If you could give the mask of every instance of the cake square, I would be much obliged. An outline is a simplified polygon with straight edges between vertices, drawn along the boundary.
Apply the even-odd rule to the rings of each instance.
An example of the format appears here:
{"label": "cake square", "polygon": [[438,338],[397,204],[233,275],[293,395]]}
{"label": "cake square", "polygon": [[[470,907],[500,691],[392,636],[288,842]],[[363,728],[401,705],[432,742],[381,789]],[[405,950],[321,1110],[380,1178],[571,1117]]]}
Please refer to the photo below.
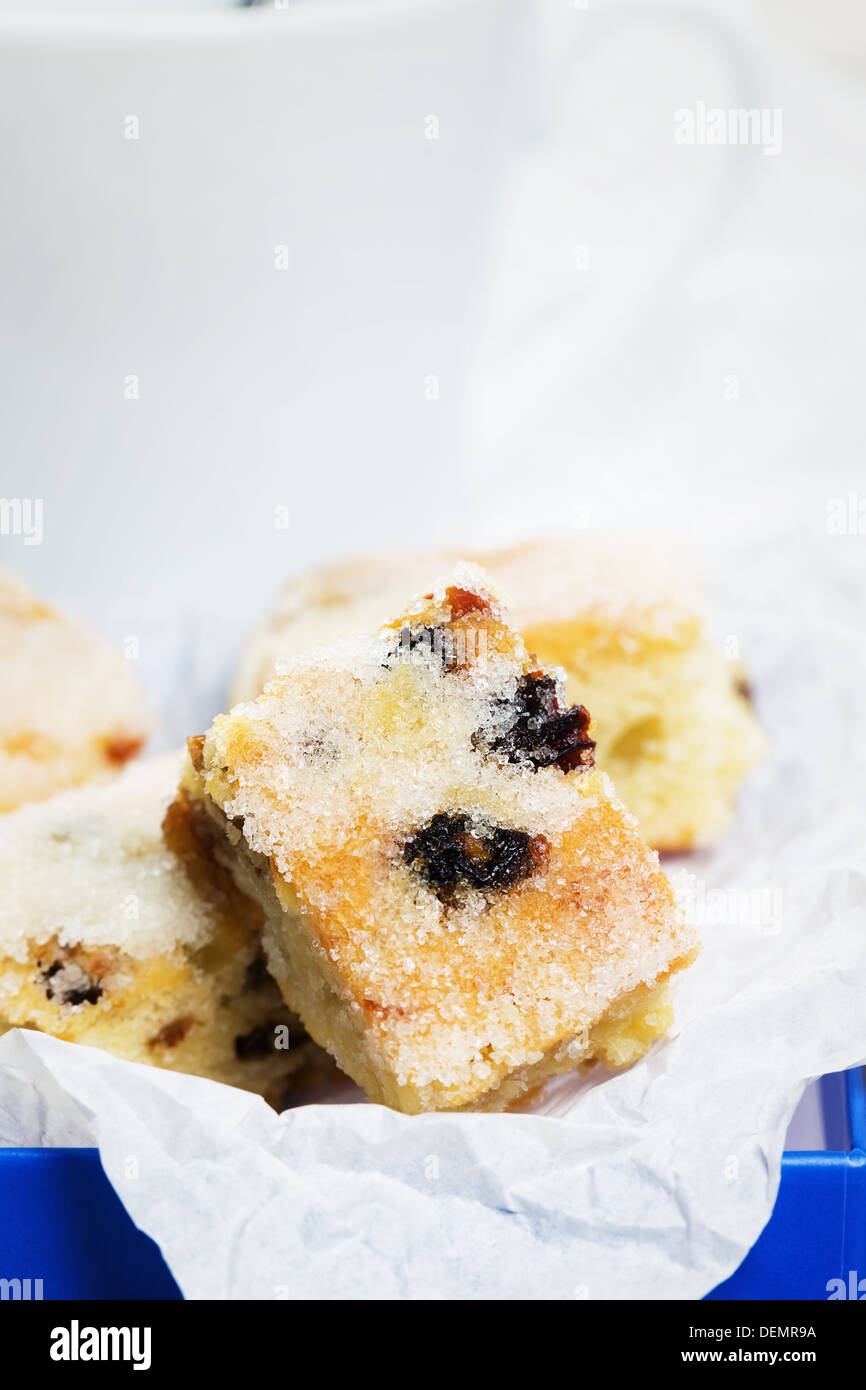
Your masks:
{"label": "cake square", "polygon": [[637,818],[644,838],[656,849],[675,852],[715,843],[730,822],[740,784],[762,756],[764,739],[741,662],[713,636],[701,591],[684,557],[669,542],[589,536],[530,543],[497,552],[492,563],[506,590],[517,598],[515,621],[528,646],[545,662],[564,669],[568,696],[584,700],[594,712],[597,764],[609,774],[620,797]]}
{"label": "cake square", "polygon": [[[260,910],[236,888],[228,872],[215,871],[203,846],[201,829],[175,798],[182,754],[176,753],[135,763],[113,781],[68,791],[0,817],[0,876],[3,882],[3,911],[0,920],[0,1033],[14,1026],[37,1029],[68,1041],[93,1045],[127,1059],[200,1075],[260,1093],[280,1108],[307,1086],[334,1072],[333,1064],[311,1043],[263,966]],[[167,807],[165,830],[174,852],[164,845],[160,825]]]}
{"label": "cake square", "polygon": [[115,773],[142,748],[154,723],[127,661],[96,636],[41,601],[16,577],[0,570],[0,664],[4,676],[0,688],[0,813],[103,774]]}
{"label": "cake square", "polygon": [[[592,710],[597,765],[609,774],[622,800],[637,817],[644,838],[656,849],[675,851],[712,843],[728,825],[739,785],[761,755],[764,744],[742,665],[711,636],[700,590],[684,558],[666,545],[631,536],[607,536],[587,532],[535,541],[473,555],[492,574],[509,600],[512,621],[542,665],[563,667],[568,698],[581,701]],[[459,556],[421,550],[357,558],[327,566],[288,583],[268,616],[249,637],[234,684],[234,701],[254,698],[281,664],[312,647],[374,629],[391,618],[408,593],[419,592]]]}
{"label": "cake square", "polygon": [[664,985],[697,951],[696,937],[676,908],[668,881],[604,773],[593,770],[589,715],[581,705],[567,707],[558,675],[540,668],[512,627],[489,579],[475,565],[459,564],[446,582],[381,631],[302,655],[269,683],[261,696],[217,718],[206,736],[192,740],[181,794],[201,822],[217,830],[213,853],[264,911],[268,966],[311,1035],[374,1100],[404,1111],[503,1108],[557,1072],[593,1057],[617,1065],[636,1059],[671,1022]]}

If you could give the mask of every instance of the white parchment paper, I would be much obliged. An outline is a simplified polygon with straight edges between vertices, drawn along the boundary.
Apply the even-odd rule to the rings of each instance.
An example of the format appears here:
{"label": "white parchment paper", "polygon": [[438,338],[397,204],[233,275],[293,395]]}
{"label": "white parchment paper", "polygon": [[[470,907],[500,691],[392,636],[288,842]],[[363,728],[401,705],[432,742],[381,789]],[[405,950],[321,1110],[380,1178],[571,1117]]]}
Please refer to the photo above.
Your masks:
{"label": "white parchment paper", "polygon": [[[715,564],[723,627],[747,658],[771,744],[767,760],[748,786],[735,827],[719,847],[668,866],[687,871],[690,908],[704,931],[704,953],[679,986],[676,1031],[629,1072],[557,1078],[530,1114],[406,1117],[364,1104],[315,1105],[277,1116],[257,1098],[202,1080],[141,1067],[31,1033],[13,1032],[0,1039],[0,1144],[97,1144],[111,1181],[137,1224],[158,1242],[186,1297],[198,1298],[698,1298],[733,1272],[772,1212],[786,1126],[808,1079],[866,1061],[866,855],[863,607],[864,539],[817,534],[731,542]],[[186,649],[184,718],[189,718],[189,653]]]}

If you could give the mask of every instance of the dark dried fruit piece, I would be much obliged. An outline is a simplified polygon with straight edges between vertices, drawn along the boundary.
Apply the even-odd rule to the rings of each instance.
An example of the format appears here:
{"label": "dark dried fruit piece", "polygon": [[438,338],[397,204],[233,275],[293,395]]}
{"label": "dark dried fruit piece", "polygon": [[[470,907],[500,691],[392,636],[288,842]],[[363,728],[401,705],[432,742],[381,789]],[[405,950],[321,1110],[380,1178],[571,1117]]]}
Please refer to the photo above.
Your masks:
{"label": "dark dried fruit piece", "polygon": [[529,672],[519,681],[513,701],[507,702],[511,718],[504,732],[488,745],[491,751],[504,753],[511,762],[531,764],[536,770],[556,765],[564,772],[593,766],[595,741],[588,736],[590,714],[580,703],[563,709],[559,701],[556,681],[544,672]]}
{"label": "dark dried fruit piece", "polygon": [[410,838],[404,849],[404,860],[419,871],[442,900],[448,903],[460,887],[470,887],[487,892],[507,889],[542,867],[546,859],[547,843],[543,836],[531,836],[525,831],[503,826],[475,825],[467,815],[438,813],[430,822]]}
{"label": "dark dried fruit piece", "polygon": [[253,1058],[267,1056],[275,1049],[275,1028],[279,1025],[272,1023],[265,1023],[254,1028],[246,1034],[236,1036],[234,1040],[234,1049],[237,1059],[243,1061]]}
{"label": "dark dried fruit piece", "polygon": [[117,735],[106,740],[104,746],[106,756],[109,762],[118,765],[122,765],[137,754],[143,746],[144,740],[140,738],[128,737]]}
{"label": "dark dried fruit piece", "polygon": [[246,968],[243,986],[244,991],[256,991],[270,984],[271,979],[263,949],[259,949]]}
{"label": "dark dried fruit piece", "polygon": [[449,671],[455,670],[460,664],[457,658],[455,635],[447,626],[412,626],[405,622],[400,630],[399,638],[396,644],[385,660],[384,665],[389,667],[397,660],[414,659],[419,661],[433,656]]}
{"label": "dark dried fruit piece", "polygon": [[[449,672],[464,670],[475,662],[484,642],[483,625],[470,620],[477,617],[490,617],[492,610],[488,597],[469,589],[452,586],[446,590],[445,597],[450,613],[451,626],[447,621],[432,625],[407,621],[402,624],[397,641],[383,662],[384,667],[391,667],[397,659],[412,659],[419,660],[434,658]],[[431,601],[434,595],[429,594],[424,597]]]}
{"label": "dark dried fruit piece", "polygon": [[99,1000],[103,992],[101,987],[95,980],[81,987],[68,990],[65,995],[63,1001],[69,1005],[94,1004]]}
{"label": "dark dried fruit piece", "polygon": [[314,1048],[309,1059],[304,1060],[286,1075],[285,1079],[268,1090],[263,1098],[278,1112],[326,1100],[332,1097],[335,1086],[345,1082],[346,1078],[339,1073],[330,1057]]}
{"label": "dark dried fruit piece", "polygon": [[487,616],[491,614],[491,607],[488,598],[474,591],[453,586],[446,589],[446,600],[450,607],[452,618],[456,620],[477,613]]}
{"label": "dark dried fruit piece", "polygon": [[204,746],[206,740],[204,735],[187,737],[187,748],[192,765],[197,772],[201,772],[203,767]]}
{"label": "dark dried fruit piece", "polygon": [[41,972],[40,978],[45,987],[46,996],[51,1000],[56,999],[59,1004],[76,1006],[84,1003],[95,1004],[103,993],[100,983],[76,963],[57,960]]}
{"label": "dark dried fruit piece", "polygon": [[185,1038],[196,1020],[192,1015],[184,1015],[169,1022],[153,1037],[148,1040],[148,1046],[164,1046],[172,1048],[180,1044]]}

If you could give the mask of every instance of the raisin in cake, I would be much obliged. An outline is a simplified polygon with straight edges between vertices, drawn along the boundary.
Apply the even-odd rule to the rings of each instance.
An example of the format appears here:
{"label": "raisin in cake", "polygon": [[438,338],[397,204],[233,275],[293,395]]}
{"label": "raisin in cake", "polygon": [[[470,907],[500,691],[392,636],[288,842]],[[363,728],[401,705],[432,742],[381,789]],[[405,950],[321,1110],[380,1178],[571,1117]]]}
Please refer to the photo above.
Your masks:
{"label": "raisin in cake", "polygon": [[110,783],[69,791],[0,818],[0,876],[4,887],[0,922],[0,1032],[15,1026],[37,1029],[65,1040],[94,1045],[127,1059],[190,1072],[259,1092],[278,1106],[295,1083],[318,1078],[324,1059],[286,1008],[263,964],[260,911],[236,889],[228,873],[215,874],[205,859],[200,830],[178,799],[170,804],[165,827],[175,853],[164,847],[160,823],[178,783],[179,753],[137,763]]}
{"label": "raisin in cake", "polygon": [[0,811],[8,811],[25,802],[37,800],[106,772],[115,772],[140,749],[150,732],[152,720],[130,670],[131,665],[94,635],[41,602],[16,577],[0,571],[0,767]]}
{"label": "raisin in cake", "polygon": [[671,1022],[665,984],[696,952],[695,936],[676,910],[667,880],[604,773],[593,770],[589,715],[581,705],[568,706],[556,675],[539,667],[510,625],[482,570],[459,564],[448,584],[414,604],[405,617],[372,636],[346,640],[299,657],[256,698],[217,718],[206,737],[192,740],[181,796],[206,826],[219,832],[213,852],[266,913],[265,938],[269,967],[311,1034],[375,1100],[408,1112],[456,1108],[501,1109],[554,1073],[594,1057],[617,1066],[635,1060]]}
{"label": "raisin in cake", "polygon": [[[609,774],[620,796],[637,817],[644,837],[655,849],[678,850],[713,842],[730,820],[738,787],[763,750],[763,737],[751,707],[743,670],[710,638],[700,596],[683,564],[650,542],[585,534],[531,543],[478,556],[509,598],[512,620],[540,662],[564,668],[569,698],[583,700],[593,712],[597,764]],[[374,629],[395,611],[407,593],[422,591],[453,557],[424,551],[348,561],[324,568],[287,585],[271,614],[249,639],[234,686],[235,701],[255,697],[280,664],[317,645]]]}

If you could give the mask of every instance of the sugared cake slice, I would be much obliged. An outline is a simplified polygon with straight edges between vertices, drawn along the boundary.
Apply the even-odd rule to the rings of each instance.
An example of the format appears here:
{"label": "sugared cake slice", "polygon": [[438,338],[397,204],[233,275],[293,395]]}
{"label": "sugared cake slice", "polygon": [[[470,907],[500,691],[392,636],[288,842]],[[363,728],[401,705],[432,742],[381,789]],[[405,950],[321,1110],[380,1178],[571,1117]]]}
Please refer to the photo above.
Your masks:
{"label": "sugared cake slice", "polygon": [[[633,539],[586,535],[549,539],[479,556],[509,600],[513,623],[542,664],[562,666],[569,700],[582,700],[592,710],[597,765],[609,774],[620,797],[636,816],[645,839],[656,848],[674,850],[712,842],[729,821],[737,788],[760,755],[764,741],[749,702],[743,671],[709,636],[700,598],[686,568],[659,546]],[[250,637],[235,684],[235,701],[255,697],[280,664],[317,645],[375,629],[397,610],[408,592],[419,592],[458,557],[423,551],[342,562],[288,584],[273,612]]]}
{"label": "sugared cake slice", "polygon": [[268,965],[310,1033],[375,1100],[408,1112],[462,1107],[500,1109],[550,1075],[593,1057],[618,1066],[638,1058],[671,1021],[664,982],[692,959],[697,943],[674,906],[668,881],[603,773],[593,771],[589,716],[580,704],[569,708],[555,674],[537,667],[478,568],[459,564],[450,581],[385,630],[301,656],[256,699],[218,718],[205,738],[190,741],[191,758],[180,794],[206,825],[220,830],[214,854],[264,909]]}
{"label": "sugared cake slice", "polygon": [[0,811],[8,811],[25,802],[38,800],[104,772],[115,772],[141,749],[153,723],[127,661],[88,631],[38,600],[17,577],[0,571]]}
{"label": "sugared cake slice", "polygon": [[228,873],[214,873],[202,846],[201,833],[178,800],[170,804],[165,827],[176,853],[165,848],[159,824],[176,788],[181,759],[177,753],[135,764],[110,783],[70,791],[0,818],[0,1032],[14,1026],[38,1029],[65,1040],[93,1045],[125,1058],[198,1074],[258,1092],[279,1105],[295,1080],[311,1079],[327,1061],[287,1010],[263,963],[260,911],[236,889]]}
{"label": "sugared cake slice", "polygon": [[579,692],[594,714],[598,764],[610,775],[618,794],[637,817],[644,838],[657,849],[674,851],[714,842],[730,821],[738,788],[763,751],[764,738],[752,708],[742,666],[711,638],[699,593],[677,557],[665,555],[657,546],[620,543],[619,548],[587,537],[580,541],[539,542],[498,553],[494,566],[508,592],[520,597],[516,620],[528,646],[549,664],[563,666],[569,695]]}

